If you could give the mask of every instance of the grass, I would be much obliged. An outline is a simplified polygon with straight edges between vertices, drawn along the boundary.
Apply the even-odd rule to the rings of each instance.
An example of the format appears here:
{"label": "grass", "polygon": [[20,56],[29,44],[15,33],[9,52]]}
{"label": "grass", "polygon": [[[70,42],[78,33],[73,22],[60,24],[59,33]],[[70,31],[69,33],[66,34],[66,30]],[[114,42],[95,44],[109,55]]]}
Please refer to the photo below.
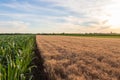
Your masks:
{"label": "grass", "polygon": [[33,35],[0,35],[0,80],[27,80],[25,79],[31,80],[33,75],[31,74],[31,70],[33,66],[34,68],[34,65],[30,65],[32,61],[33,57],[33,53],[34,53],[33,51],[35,43],[35,36]]}

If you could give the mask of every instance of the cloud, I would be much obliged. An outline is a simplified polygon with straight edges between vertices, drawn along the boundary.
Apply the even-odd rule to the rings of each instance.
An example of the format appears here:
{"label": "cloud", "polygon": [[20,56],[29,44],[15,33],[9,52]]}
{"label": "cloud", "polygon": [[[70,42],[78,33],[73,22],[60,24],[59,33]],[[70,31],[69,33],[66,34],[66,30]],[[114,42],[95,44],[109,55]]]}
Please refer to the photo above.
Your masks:
{"label": "cloud", "polygon": [[[51,16],[54,15],[66,15],[67,13],[61,10],[56,9],[51,7],[52,8],[49,7],[41,6],[34,4],[32,4],[26,1],[27,2],[20,2],[22,3],[18,2],[6,3],[2,3],[0,6],[2,7],[6,7],[13,10],[16,10],[23,13],[29,13],[27,14],[31,13],[36,14],[49,15]],[[48,13],[49,14],[47,14],[47,13]]]}
{"label": "cloud", "polygon": [[20,32],[26,30],[30,24],[28,23],[27,23],[20,21],[0,21],[0,32],[8,32],[6,31],[11,32]]}
{"label": "cloud", "polygon": [[[108,32],[112,30],[111,27],[112,26],[108,23],[110,22],[109,20],[111,15],[107,14],[110,12],[105,10],[110,7],[107,6],[111,5],[114,0],[74,0],[34,0],[26,0],[24,1],[12,0],[12,3],[11,1],[2,3],[0,3],[0,31],[5,31],[5,32],[9,31],[13,32],[11,31],[22,32],[20,31],[36,32],[99,32]],[[117,28],[119,28],[118,26]]]}

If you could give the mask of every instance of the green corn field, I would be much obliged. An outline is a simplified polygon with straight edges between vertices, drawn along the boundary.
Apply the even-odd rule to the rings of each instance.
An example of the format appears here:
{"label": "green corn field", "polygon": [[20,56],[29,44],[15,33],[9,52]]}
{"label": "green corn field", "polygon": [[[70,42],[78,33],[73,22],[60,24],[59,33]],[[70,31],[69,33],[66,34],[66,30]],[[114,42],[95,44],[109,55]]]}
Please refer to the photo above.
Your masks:
{"label": "green corn field", "polygon": [[33,76],[31,73],[31,69],[36,66],[33,65],[30,65],[33,59],[33,55],[34,51],[33,52],[35,45],[35,35],[0,35],[0,80],[24,80],[28,79],[26,80],[31,80]]}

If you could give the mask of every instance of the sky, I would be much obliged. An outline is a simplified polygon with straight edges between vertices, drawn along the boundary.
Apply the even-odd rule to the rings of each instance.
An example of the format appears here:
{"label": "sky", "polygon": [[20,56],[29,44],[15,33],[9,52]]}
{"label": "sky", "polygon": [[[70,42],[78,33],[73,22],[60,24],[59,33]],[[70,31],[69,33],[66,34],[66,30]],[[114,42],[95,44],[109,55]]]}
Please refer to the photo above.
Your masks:
{"label": "sky", "polygon": [[59,33],[63,32],[68,33],[110,33],[108,32],[120,33],[120,1],[118,0],[0,0],[0,33]]}

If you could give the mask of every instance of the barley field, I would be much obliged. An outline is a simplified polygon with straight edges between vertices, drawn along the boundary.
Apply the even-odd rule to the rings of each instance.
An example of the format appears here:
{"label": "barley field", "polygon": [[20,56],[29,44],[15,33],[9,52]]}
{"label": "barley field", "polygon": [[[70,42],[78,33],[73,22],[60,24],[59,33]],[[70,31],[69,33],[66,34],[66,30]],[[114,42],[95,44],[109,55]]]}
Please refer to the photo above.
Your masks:
{"label": "barley field", "polygon": [[37,45],[39,49],[41,55],[44,60],[45,72],[49,73],[50,80],[120,80],[120,39],[118,38],[104,38],[86,37],[82,37],[64,36],[49,36],[37,35],[36,38]]}

